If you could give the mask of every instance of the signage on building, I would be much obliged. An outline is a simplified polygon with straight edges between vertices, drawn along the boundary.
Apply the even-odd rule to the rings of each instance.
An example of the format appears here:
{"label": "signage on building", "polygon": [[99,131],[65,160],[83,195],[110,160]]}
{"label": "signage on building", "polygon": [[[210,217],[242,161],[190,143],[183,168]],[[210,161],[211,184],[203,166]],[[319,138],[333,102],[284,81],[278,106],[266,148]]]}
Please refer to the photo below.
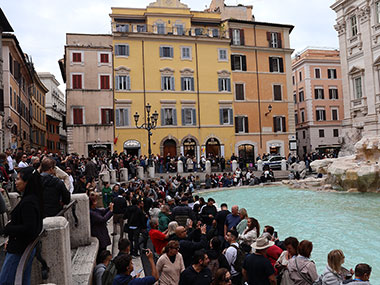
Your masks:
{"label": "signage on building", "polygon": [[136,140],[129,140],[124,143],[124,148],[139,148],[141,147],[140,143]]}

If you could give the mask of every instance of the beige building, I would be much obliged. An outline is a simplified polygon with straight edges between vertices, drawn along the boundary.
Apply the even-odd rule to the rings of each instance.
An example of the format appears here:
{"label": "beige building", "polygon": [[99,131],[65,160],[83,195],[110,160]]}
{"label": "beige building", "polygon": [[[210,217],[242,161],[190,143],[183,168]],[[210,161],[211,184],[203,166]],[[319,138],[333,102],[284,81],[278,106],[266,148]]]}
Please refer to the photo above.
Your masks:
{"label": "beige building", "polygon": [[356,0],[337,0],[331,7],[336,13],[337,18],[335,28],[338,33],[342,74],[344,108],[343,131],[346,140],[355,142],[365,134],[376,135],[380,135],[380,119],[379,115],[380,109],[380,1]]}
{"label": "beige building", "polygon": [[113,125],[114,117],[113,113],[112,46],[112,35],[67,34],[66,38],[65,53],[63,61],[60,61],[62,75],[66,84],[66,100],[67,132],[68,152],[88,156],[97,153],[110,153],[113,149],[113,144],[114,132]]}
{"label": "beige building", "polygon": [[308,48],[296,55],[292,62],[292,68],[293,98],[295,106],[295,113],[298,148],[298,155],[302,158],[305,154],[316,151],[320,153],[329,153],[339,151],[340,147],[340,141],[341,127],[343,116],[343,97],[339,51],[335,49]]}

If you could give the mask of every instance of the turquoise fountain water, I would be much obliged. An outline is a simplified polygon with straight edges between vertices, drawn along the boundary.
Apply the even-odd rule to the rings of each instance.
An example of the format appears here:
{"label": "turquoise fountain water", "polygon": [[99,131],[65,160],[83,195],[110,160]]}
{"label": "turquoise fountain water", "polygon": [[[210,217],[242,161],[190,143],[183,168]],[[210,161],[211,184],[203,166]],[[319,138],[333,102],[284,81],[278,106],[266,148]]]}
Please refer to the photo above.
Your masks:
{"label": "turquoise fountain water", "polygon": [[372,267],[371,284],[380,284],[380,195],[368,193],[342,193],[295,190],[280,186],[281,187],[272,187],[247,188],[228,190],[222,190],[215,192],[206,192],[201,194],[204,198],[213,197],[218,205],[224,202],[230,207],[235,204],[247,209],[248,215],[257,218],[262,227],[266,225],[273,225],[278,233],[281,240],[289,236],[297,237],[300,241],[304,239],[312,241],[314,246],[312,257],[317,266],[318,274],[322,274],[326,266],[328,252],[333,249],[342,249],[346,257],[344,267],[353,269],[357,263],[369,263]]}

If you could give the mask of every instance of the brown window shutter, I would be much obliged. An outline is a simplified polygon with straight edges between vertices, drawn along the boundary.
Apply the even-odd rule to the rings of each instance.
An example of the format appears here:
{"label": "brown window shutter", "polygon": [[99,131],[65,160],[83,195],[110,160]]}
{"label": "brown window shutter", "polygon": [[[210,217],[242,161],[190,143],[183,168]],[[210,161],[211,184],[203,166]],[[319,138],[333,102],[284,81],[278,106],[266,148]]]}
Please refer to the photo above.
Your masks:
{"label": "brown window shutter", "polygon": [[286,117],[282,117],[282,131],[285,132],[286,132]]}
{"label": "brown window shutter", "polygon": [[106,124],[107,122],[107,115],[106,111],[108,110],[105,109],[101,109],[101,122],[102,124]]}
{"label": "brown window shutter", "polygon": [[278,48],[282,48],[282,42],[281,33],[277,33],[278,39]]}
{"label": "brown window shutter", "polygon": [[243,118],[246,120],[244,120],[245,124],[245,133],[249,133],[248,122],[248,117]]}
{"label": "brown window shutter", "polygon": [[277,132],[278,130],[277,121],[277,117],[273,117],[273,128],[274,132]]}
{"label": "brown window shutter", "polygon": [[229,34],[231,42],[232,45],[233,41],[233,31],[230,27],[229,32]]}
{"label": "brown window shutter", "polygon": [[244,39],[245,41],[244,36],[244,29],[240,29],[240,45],[245,45],[245,42]]}

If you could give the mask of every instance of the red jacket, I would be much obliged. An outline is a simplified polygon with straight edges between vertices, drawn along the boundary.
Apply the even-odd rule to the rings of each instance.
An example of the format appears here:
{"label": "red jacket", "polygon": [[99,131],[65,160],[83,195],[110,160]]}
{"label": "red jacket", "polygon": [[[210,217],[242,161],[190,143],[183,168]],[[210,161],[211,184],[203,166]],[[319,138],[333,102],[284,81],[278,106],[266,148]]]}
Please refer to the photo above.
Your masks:
{"label": "red jacket", "polygon": [[166,235],[158,230],[156,229],[152,229],[149,231],[149,235],[155,250],[157,254],[161,255],[163,248],[167,245],[168,241],[166,239]]}
{"label": "red jacket", "polygon": [[275,273],[277,276],[278,272],[278,271],[274,266],[276,262],[281,254],[283,250],[279,247],[275,245],[273,245],[267,249],[266,256],[268,258],[275,270]]}

